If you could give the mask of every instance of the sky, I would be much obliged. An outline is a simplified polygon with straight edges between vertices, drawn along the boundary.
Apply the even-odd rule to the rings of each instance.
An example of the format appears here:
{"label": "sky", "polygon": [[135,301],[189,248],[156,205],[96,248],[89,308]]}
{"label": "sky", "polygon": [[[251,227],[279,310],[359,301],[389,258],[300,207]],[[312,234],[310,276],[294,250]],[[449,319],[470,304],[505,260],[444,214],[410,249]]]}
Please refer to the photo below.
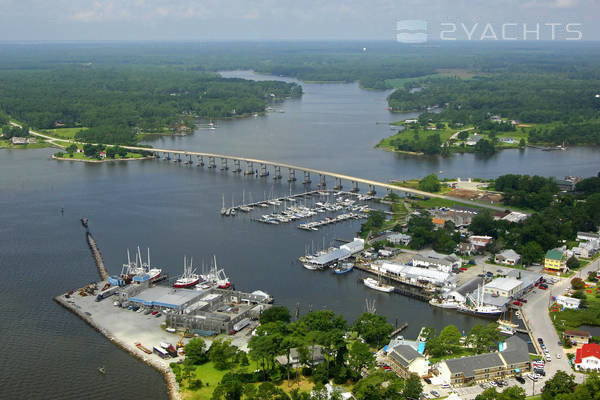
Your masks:
{"label": "sky", "polygon": [[[463,40],[512,40],[535,39],[550,40],[553,28],[556,40],[575,39],[600,41],[600,25],[596,22],[600,14],[600,0],[326,0],[0,0],[0,41],[122,40],[126,41],[157,40],[211,41],[218,40],[330,40],[334,39],[397,40],[397,22],[404,20],[421,20],[427,22],[427,33],[430,40],[440,40],[442,31],[446,31],[444,38]],[[569,33],[568,30],[582,33]]]}

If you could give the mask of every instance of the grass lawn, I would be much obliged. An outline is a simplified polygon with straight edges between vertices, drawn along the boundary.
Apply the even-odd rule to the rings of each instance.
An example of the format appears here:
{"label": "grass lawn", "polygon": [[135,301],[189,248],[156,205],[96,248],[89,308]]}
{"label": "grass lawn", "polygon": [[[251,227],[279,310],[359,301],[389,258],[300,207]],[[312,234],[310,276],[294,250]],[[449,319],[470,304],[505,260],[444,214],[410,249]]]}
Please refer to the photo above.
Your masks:
{"label": "grass lawn", "polygon": [[476,353],[475,349],[465,348],[462,347],[452,354],[445,355],[440,357],[431,357],[429,360],[431,364],[434,364],[442,360],[448,359],[459,358],[459,357],[475,355]]}
{"label": "grass lawn", "polygon": [[75,128],[61,128],[44,130],[43,132],[46,133],[51,136],[63,139],[74,139],[76,133],[82,130],[89,129],[86,127],[79,127]]}
{"label": "grass lawn", "polygon": [[[439,134],[441,142],[444,143],[448,141],[452,135],[453,135],[457,132],[472,128],[472,126],[465,126],[457,128],[450,128],[446,122],[443,129],[430,130],[419,128],[418,133],[420,142],[424,140],[428,137],[437,134]],[[414,141],[414,130],[408,126],[407,129],[400,131],[394,135],[383,139],[375,147],[380,147],[390,151],[397,151],[396,143],[400,140],[409,138],[411,142]],[[397,121],[391,124],[394,125],[404,125],[404,121]]]}
{"label": "grass lawn", "polygon": [[587,288],[587,290],[591,290],[592,293],[584,292],[586,294],[588,306],[584,309],[577,310],[567,309],[558,312],[550,311],[550,317],[554,324],[557,331],[561,333],[565,330],[572,329],[576,329],[581,325],[600,325],[600,298],[596,298],[597,289],[591,288],[593,289]]}
{"label": "grass lawn", "polygon": [[224,375],[229,371],[224,369],[223,371],[217,370],[212,362],[209,362],[196,367],[194,374],[196,379],[200,379],[203,383],[203,387],[201,389],[194,391],[185,390],[185,386],[183,384],[181,388],[182,390],[183,398],[187,400],[201,400],[210,399],[215,388],[221,380]]}
{"label": "grass lawn", "polygon": [[6,140],[1,140],[0,138],[0,148],[11,149],[37,149],[49,147],[48,143],[44,141],[39,141],[39,139],[36,143],[19,145],[13,145],[10,141]]}
{"label": "grass lawn", "polygon": [[[431,208],[440,207],[463,206],[466,204],[460,202],[449,200],[431,197],[426,200],[425,199],[412,197],[409,201],[414,205],[418,207],[426,209]],[[469,207],[478,208],[477,206],[473,205],[469,205]],[[481,208],[483,211],[483,206]]]}

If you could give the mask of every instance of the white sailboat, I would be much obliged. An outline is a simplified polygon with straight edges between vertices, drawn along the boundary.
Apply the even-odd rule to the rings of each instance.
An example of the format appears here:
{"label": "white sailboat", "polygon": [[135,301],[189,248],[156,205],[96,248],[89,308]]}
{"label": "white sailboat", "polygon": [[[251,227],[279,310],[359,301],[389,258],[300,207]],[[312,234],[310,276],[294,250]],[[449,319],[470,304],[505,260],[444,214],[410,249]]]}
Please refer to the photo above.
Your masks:
{"label": "white sailboat", "polygon": [[394,291],[395,287],[391,285],[385,284],[381,282],[381,274],[378,274],[378,280],[368,277],[363,279],[363,283],[369,288],[383,292],[389,293]]}

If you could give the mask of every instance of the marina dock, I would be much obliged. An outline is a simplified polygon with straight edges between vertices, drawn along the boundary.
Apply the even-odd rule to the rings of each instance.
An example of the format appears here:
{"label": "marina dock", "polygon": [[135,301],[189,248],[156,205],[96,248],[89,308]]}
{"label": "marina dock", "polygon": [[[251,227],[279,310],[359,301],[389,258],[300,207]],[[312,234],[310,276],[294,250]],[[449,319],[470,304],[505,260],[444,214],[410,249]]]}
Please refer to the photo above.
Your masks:
{"label": "marina dock", "polygon": [[431,291],[435,288],[431,284],[407,279],[400,276],[376,269],[365,263],[356,263],[354,267],[355,268],[374,275],[386,278],[391,282],[398,283],[406,286],[420,289],[422,291],[417,292],[406,289],[396,288],[396,292],[409,296],[421,299],[428,302],[433,296],[427,291]]}

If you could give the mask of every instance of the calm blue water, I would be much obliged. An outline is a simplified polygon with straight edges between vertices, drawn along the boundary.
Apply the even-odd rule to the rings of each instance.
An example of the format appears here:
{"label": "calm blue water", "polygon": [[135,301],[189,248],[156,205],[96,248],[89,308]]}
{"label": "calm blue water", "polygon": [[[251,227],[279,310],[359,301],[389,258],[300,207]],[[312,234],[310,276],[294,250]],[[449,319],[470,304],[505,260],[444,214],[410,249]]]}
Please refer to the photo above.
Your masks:
{"label": "calm blue water", "polygon": [[[288,193],[288,182],[275,183],[267,178],[246,177],[158,161],[149,161],[95,165],[54,161],[48,158],[55,150],[0,150],[0,265],[3,275],[0,284],[0,333],[5,354],[0,359],[1,398],[15,399],[125,399],[136,398],[163,399],[168,396],[160,375],[109,343],[103,337],[51,300],[54,296],[98,278],[78,219],[86,215],[110,271],[118,272],[126,256],[126,247],[150,246],[153,260],[173,275],[181,272],[183,255],[193,256],[197,264],[215,254],[239,290],[263,289],[273,295],[278,303],[293,308],[299,303],[302,312],[326,307],[344,315],[350,322],[365,309],[365,298],[375,299],[377,312],[388,317],[391,323],[409,321],[406,337],[415,336],[423,324],[441,328],[451,322],[466,330],[477,321],[467,316],[430,308],[427,304],[397,295],[376,294],[359,283],[360,272],[340,276],[306,270],[294,262],[309,244],[331,243],[334,238],[350,239],[361,222],[342,223],[316,232],[301,231],[293,225],[269,226],[250,221],[250,216],[220,217],[221,199],[240,201],[244,190],[247,198],[262,199],[265,193]],[[200,130],[190,137],[160,138],[150,143],[156,146],[252,156],[337,171],[375,179],[410,178],[444,170],[442,176],[472,176],[489,177],[509,172],[551,175],[595,175],[599,161],[595,149],[570,149],[566,152],[505,151],[486,161],[469,154],[448,159],[412,157],[388,153],[372,148],[382,138],[393,132],[383,123],[407,117],[388,113],[383,92],[363,91],[356,84],[339,85],[306,85],[304,98],[287,101],[274,108],[286,111],[256,118],[219,122],[217,131]],[[96,372],[99,365],[105,365],[108,371],[106,377]]]}

